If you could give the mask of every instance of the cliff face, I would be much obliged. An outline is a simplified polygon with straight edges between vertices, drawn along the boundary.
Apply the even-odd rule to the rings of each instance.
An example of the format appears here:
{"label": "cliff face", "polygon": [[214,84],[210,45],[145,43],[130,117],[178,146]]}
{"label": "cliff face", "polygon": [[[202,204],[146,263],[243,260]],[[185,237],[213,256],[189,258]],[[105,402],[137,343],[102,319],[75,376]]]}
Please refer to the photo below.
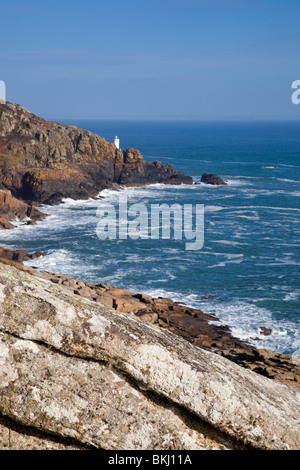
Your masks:
{"label": "cliff face", "polygon": [[192,179],[173,169],[173,165],[163,165],[159,162],[150,163],[145,161],[138,150],[130,149],[124,151],[118,150],[113,143],[109,143],[103,138],[93,133],[74,126],[67,126],[45,120],[40,118],[18,105],[8,103],[0,106],[0,188],[12,190],[13,195],[28,201],[36,201],[42,203],[56,203],[61,201],[62,197],[83,198],[96,195],[100,190],[114,184],[143,184],[160,182],[175,184],[186,183],[191,185]]}
{"label": "cliff face", "polygon": [[73,444],[106,449],[228,449],[250,448],[271,449],[296,449],[299,444],[300,391],[292,387],[277,383],[243,368],[224,358],[195,346],[165,330],[141,321],[132,315],[119,312],[76,295],[65,287],[5,264],[0,263],[0,421],[0,448],[8,444],[1,440],[13,427],[15,440],[32,446],[34,429],[37,433],[35,444],[44,447],[48,444],[54,448],[59,444],[51,442],[53,434],[68,446],[73,439]]}

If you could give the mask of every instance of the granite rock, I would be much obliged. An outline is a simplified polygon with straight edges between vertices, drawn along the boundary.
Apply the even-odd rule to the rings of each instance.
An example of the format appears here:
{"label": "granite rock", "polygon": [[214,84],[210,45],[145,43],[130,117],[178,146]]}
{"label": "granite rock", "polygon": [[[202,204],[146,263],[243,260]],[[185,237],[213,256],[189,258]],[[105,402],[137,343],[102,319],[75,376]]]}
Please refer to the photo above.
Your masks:
{"label": "granite rock", "polygon": [[174,449],[227,448],[296,449],[299,445],[300,392],[295,388],[275,382],[237,365],[225,358],[191,344],[182,338],[153,324],[144,322],[133,315],[117,312],[71,292],[69,288],[4,264],[0,264],[0,387],[0,414],[25,426],[33,427],[44,433],[54,434],[100,448],[121,449]]}

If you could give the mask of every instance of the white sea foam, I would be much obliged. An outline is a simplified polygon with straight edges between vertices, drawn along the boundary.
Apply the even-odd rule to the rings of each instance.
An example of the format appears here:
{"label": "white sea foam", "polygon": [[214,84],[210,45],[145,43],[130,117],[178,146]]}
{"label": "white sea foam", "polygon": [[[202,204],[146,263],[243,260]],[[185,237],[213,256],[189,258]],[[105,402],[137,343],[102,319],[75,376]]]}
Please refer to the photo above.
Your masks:
{"label": "white sea foam", "polygon": [[259,220],[259,216],[257,212],[253,211],[248,213],[252,215],[247,215],[241,211],[235,211],[234,216],[240,218],[242,218],[252,220]]}
{"label": "white sea foam", "polygon": [[[41,210],[51,215],[34,226],[26,225],[19,221],[14,222],[17,228],[11,231],[0,231],[0,244],[10,248],[9,243],[18,243],[22,249],[21,241],[40,240],[57,240],[57,248],[49,251],[49,255],[24,263],[36,266],[40,269],[58,272],[83,279],[87,276],[93,283],[93,278],[109,284],[122,286],[136,290],[137,268],[140,279],[145,272],[143,292],[156,296],[161,295],[216,314],[224,323],[232,326],[234,334],[243,339],[249,340],[258,347],[264,347],[280,351],[291,349],[293,341],[299,338],[299,323],[286,320],[283,315],[281,319],[274,319],[270,311],[259,306],[260,302],[268,300],[268,287],[262,293],[262,297],[252,300],[220,302],[214,301],[203,301],[197,294],[183,295],[160,288],[168,282],[180,278],[181,271],[188,270],[189,266],[178,263],[175,270],[171,268],[162,270],[157,260],[157,253],[146,252],[130,254],[115,254],[112,247],[107,248],[112,269],[108,270],[102,265],[103,253],[99,256],[100,263],[95,263],[89,258],[82,258],[71,249],[60,249],[60,240],[67,239],[70,227],[82,229],[80,237],[88,237],[95,235],[96,211],[98,206],[107,202],[117,203],[122,194],[127,195],[129,203],[144,201],[154,202],[184,196],[186,191],[189,198],[192,190],[200,199],[205,197],[208,204],[204,206],[208,214],[209,224],[205,231],[215,236],[219,236],[219,240],[210,240],[211,245],[200,252],[211,270],[208,275],[223,275],[223,271],[231,271],[231,264],[239,264],[245,261],[253,263],[253,275],[243,270],[244,264],[232,266],[232,270],[239,269],[240,275],[249,278],[259,276],[257,267],[298,265],[293,253],[270,257],[245,257],[241,254],[214,252],[213,247],[230,251],[242,251],[239,246],[245,245],[243,238],[253,232],[251,228],[257,225],[251,221],[259,220],[265,232],[268,226],[282,226],[282,217],[291,221],[297,220],[300,209],[295,207],[280,207],[269,205],[255,205],[243,206],[225,205],[222,199],[242,196],[248,199],[263,196],[281,195],[300,196],[300,191],[291,191],[260,189],[253,186],[260,177],[229,176],[229,187],[208,185],[182,185],[178,186],[158,184],[119,190],[108,189],[101,192],[98,198],[83,200],[64,199],[63,204],[56,206],[42,206]],[[274,289],[278,302],[294,308],[300,294],[287,285],[286,290]],[[183,255],[181,248],[163,248],[163,258],[169,261],[180,260]],[[288,244],[288,240],[282,239],[283,243],[276,245],[272,237],[264,237],[262,232],[261,238],[272,241],[273,246],[289,246],[285,251],[292,251],[291,247],[297,247],[294,243]],[[220,215],[226,224],[225,230],[232,229],[231,237],[240,241],[225,240],[224,225],[219,223]],[[264,337],[259,330],[260,325],[273,329],[272,336]],[[274,212],[275,220],[264,220],[263,211]],[[288,268],[273,268],[278,272],[288,272]],[[80,238],[73,242],[80,243]],[[296,272],[296,267],[291,269]],[[293,205],[294,201],[288,204]]]}
{"label": "white sea foam", "polygon": [[208,269],[212,269],[220,267],[226,267],[227,264],[240,264],[244,261],[243,260],[242,258],[232,258],[225,261],[212,265],[207,266]]}
{"label": "white sea foam", "polygon": [[229,240],[212,240],[212,243],[218,243],[227,245],[238,246],[246,246],[250,244],[246,243],[243,243],[235,241]]}
{"label": "white sea foam", "polygon": [[[215,185],[203,183],[199,184],[194,184],[190,186],[191,189],[199,191],[217,191],[225,187],[223,186],[225,185]],[[200,182],[200,178],[198,181],[196,179],[195,182]]]}
{"label": "white sea foam", "polygon": [[230,186],[250,186],[253,184],[247,181],[243,181],[243,177],[239,177],[239,179],[226,179],[227,184]]}
{"label": "white sea foam", "polygon": [[261,164],[261,162],[251,161],[250,163],[249,161],[245,162],[241,161],[224,161],[224,163],[236,164],[241,165],[254,165]]}
{"label": "white sea foam", "polygon": [[226,266],[226,262],[222,262],[212,265],[208,266],[208,269],[211,269],[220,267],[224,267]]}
{"label": "white sea foam", "polygon": [[298,180],[284,178],[272,177],[271,178],[271,179],[284,182],[299,183],[300,183],[300,181]]}
{"label": "white sea foam", "polygon": [[[300,209],[298,208],[280,207],[270,206],[259,205],[255,206],[238,206],[238,209],[247,209],[245,210],[252,209],[264,209],[282,211],[295,211],[300,212]],[[235,209],[233,206],[232,209]]]}
{"label": "white sea foam", "polygon": [[278,164],[278,166],[286,167],[291,168],[299,168],[300,166],[298,165],[294,165],[282,164]]}
{"label": "white sea foam", "polygon": [[286,301],[298,301],[300,293],[300,290],[292,292],[290,292],[284,296],[283,300]]}
{"label": "white sea foam", "polygon": [[47,256],[36,258],[34,260],[30,260],[23,262],[27,266],[34,266],[41,270],[44,270],[52,272],[65,272],[70,270],[76,263],[78,261],[70,251],[63,249],[56,250],[50,250]]}
{"label": "white sea foam", "polygon": [[225,207],[219,206],[208,205],[206,206],[205,207],[205,211],[208,212],[217,212],[225,209],[223,208]]}
{"label": "white sea foam", "polygon": [[[283,319],[275,319],[269,310],[258,306],[254,303],[246,301],[237,301],[219,302],[212,299],[208,301],[201,299],[201,296],[194,294],[186,295],[175,292],[162,289],[150,289],[146,292],[154,297],[166,297],[185,305],[203,310],[203,311],[215,314],[222,324],[230,326],[233,335],[259,348],[265,348],[280,352],[293,352],[294,344],[300,341],[299,321],[297,325],[297,323]],[[270,328],[272,332],[270,336],[265,336],[260,327]],[[220,322],[215,323],[220,325]]]}
{"label": "white sea foam", "polygon": [[233,176],[230,178],[239,179],[237,180],[244,179],[265,179],[265,177],[263,176],[257,177],[259,176],[249,176],[242,175],[238,176]]}

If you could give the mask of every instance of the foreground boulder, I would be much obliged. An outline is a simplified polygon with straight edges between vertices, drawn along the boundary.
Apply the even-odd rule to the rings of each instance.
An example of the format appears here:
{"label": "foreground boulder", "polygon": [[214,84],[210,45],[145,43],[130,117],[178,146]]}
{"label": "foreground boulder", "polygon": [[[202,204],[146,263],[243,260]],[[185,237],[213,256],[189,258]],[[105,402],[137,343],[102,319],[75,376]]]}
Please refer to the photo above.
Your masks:
{"label": "foreground boulder", "polygon": [[87,445],[107,449],[183,449],[228,448],[295,449],[299,446],[300,432],[299,422],[300,408],[300,392],[295,388],[274,382],[244,369],[224,358],[192,345],[185,340],[155,326],[141,321],[134,316],[112,310],[74,294],[68,289],[51,281],[33,276],[8,265],[0,264],[0,414],[23,426],[33,428],[46,435],[55,435]]}
{"label": "foreground boulder", "polygon": [[206,184],[217,185],[227,185],[227,184],[222,178],[217,175],[213,174],[209,174],[203,173],[201,178],[201,182]]}
{"label": "foreground boulder", "polygon": [[[83,282],[79,279],[73,279],[57,273],[35,271],[35,275],[45,278],[56,284],[61,284],[77,295],[81,296],[122,313],[133,313],[142,320],[157,325],[161,328],[167,329],[173,333],[182,337],[193,344],[209,351],[219,354],[244,367],[264,376],[300,389],[300,365],[291,356],[267,350],[260,349],[235,337],[229,327],[221,324],[215,315],[205,313],[201,310],[192,308],[162,297],[154,298],[148,295],[113,287],[103,283],[97,285]],[[270,330],[260,327],[267,334],[271,334]],[[29,256],[37,257],[38,253]],[[19,254],[11,251],[14,256]]]}

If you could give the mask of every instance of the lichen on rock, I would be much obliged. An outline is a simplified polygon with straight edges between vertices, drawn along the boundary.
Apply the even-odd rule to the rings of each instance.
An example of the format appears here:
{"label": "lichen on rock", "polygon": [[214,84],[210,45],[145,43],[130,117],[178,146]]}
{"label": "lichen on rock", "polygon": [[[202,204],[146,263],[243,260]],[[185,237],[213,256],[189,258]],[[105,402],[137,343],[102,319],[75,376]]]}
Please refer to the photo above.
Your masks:
{"label": "lichen on rock", "polygon": [[0,307],[1,356],[0,381],[0,413],[26,426],[100,448],[121,449],[180,449],[223,448],[296,449],[299,444],[300,391],[289,386],[277,383],[243,368],[224,358],[195,346],[181,338],[152,324],[146,323],[135,316],[121,313],[74,294],[66,287],[0,263],[0,285],[4,294]]}

